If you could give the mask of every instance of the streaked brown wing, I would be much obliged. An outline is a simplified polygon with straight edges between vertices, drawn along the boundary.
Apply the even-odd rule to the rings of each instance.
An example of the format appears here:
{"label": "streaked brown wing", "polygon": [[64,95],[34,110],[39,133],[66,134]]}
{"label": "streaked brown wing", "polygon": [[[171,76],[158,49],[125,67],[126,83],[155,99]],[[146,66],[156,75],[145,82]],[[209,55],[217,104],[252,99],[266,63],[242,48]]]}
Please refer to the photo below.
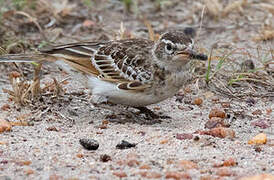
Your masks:
{"label": "streaked brown wing", "polygon": [[92,74],[97,76],[103,80],[111,82],[117,83],[117,88],[124,90],[142,90],[146,88],[150,87],[149,81],[151,77],[150,66],[151,64],[149,55],[153,42],[148,40],[143,40],[132,39],[128,40],[112,41],[103,43],[91,42],[75,43],[58,46],[51,47],[40,51],[40,52],[51,54],[58,58],[62,59],[73,67],[83,72]]}

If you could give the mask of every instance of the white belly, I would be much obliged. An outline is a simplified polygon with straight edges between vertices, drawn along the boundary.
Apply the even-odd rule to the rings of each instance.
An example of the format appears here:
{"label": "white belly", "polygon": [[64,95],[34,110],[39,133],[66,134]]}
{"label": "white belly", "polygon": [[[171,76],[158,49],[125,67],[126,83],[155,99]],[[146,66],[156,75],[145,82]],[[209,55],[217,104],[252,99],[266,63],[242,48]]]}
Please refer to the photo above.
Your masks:
{"label": "white belly", "polygon": [[108,101],[117,104],[121,104],[125,105],[138,107],[142,106],[146,106],[152,104],[157,103],[166,99],[173,96],[179,89],[177,88],[166,87],[160,91],[163,93],[156,93],[158,94],[153,93],[153,90],[151,90],[144,92],[129,91],[123,90],[118,89],[116,85],[110,82],[106,82],[92,76],[88,76],[88,85],[91,90],[93,95],[105,97]]}

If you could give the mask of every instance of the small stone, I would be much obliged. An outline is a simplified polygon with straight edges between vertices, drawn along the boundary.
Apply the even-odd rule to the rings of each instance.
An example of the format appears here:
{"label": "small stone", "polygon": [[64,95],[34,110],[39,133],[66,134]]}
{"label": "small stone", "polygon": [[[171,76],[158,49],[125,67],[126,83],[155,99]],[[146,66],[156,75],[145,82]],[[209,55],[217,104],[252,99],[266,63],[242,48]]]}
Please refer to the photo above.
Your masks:
{"label": "small stone", "polygon": [[254,115],[262,115],[262,111],[258,109],[254,111],[251,113]]}
{"label": "small stone", "polygon": [[176,139],[181,140],[192,139],[193,137],[193,135],[188,133],[179,133],[181,134],[176,134]]}
{"label": "small stone", "polygon": [[96,23],[94,21],[86,19],[86,21],[85,19],[82,25],[84,26],[82,27],[90,27],[96,25]]}
{"label": "small stone", "polygon": [[270,123],[269,125],[268,122],[264,120],[256,120],[258,121],[251,122],[251,125],[259,127],[263,129],[269,128],[270,127]]}
{"label": "small stone", "polygon": [[102,123],[102,125],[106,125],[110,123],[109,122],[108,120],[103,120]]}
{"label": "small stone", "polygon": [[9,104],[4,104],[1,108],[1,110],[6,111],[8,111],[10,108]]}
{"label": "small stone", "polygon": [[195,98],[193,103],[198,106],[200,106],[203,102],[204,101],[200,98]]}
{"label": "small stone", "polygon": [[11,123],[5,120],[0,119],[0,133],[7,131],[11,131],[12,126]]}
{"label": "small stone", "polygon": [[173,179],[177,180],[186,179],[191,179],[190,175],[188,174],[183,173],[179,172],[172,172],[168,171],[167,173],[166,171],[165,178],[168,179]]}
{"label": "small stone", "polygon": [[257,146],[254,147],[255,151],[256,152],[260,153],[262,151],[261,147]]}
{"label": "small stone", "polygon": [[90,150],[96,150],[99,148],[99,144],[98,141],[97,141],[93,139],[86,139],[84,138],[79,140],[80,143],[85,149]]}
{"label": "small stone", "polygon": [[223,166],[229,167],[227,166],[233,166],[237,165],[237,163],[234,158],[230,158],[228,159],[223,162]]}
{"label": "small stone", "polygon": [[83,154],[79,153],[76,155],[78,158],[83,158],[85,156]]}
{"label": "small stone", "polygon": [[241,63],[241,70],[244,72],[248,72],[250,70],[254,70],[255,68],[255,66],[252,60],[245,60],[245,61]]}
{"label": "small stone", "polygon": [[272,113],[272,109],[271,108],[267,108],[269,109],[266,109],[266,114],[269,115]]}
{"label": "small stone", "polygon": [[146,172],[142,172],[138,173],[144,178],[151,179],[157,179],[162,177],[162,174],[156,172],[144,171]]}
{"label": "small stone", "polygon": [[151,169],[151,167],[149,165],[145,164],[139,167],[141,169]]}
{"label": "small stone", "polygon": [[128,141],[122,140],[122,142],[121,143],[116,145],[116,148],[119,149],[126,149],[134,147],[138,144],[134,143],[129,143]]}
{"label": "small stone", "polygon": [[228,102],[222,102],[221,105],[223,108],[230,108],[230,103]]}
{"label": "small stone", "polygon": [[261,175],[256,175],[252,176],[244,177],[238,180],[273,180],[274,179],[274,175],[268,174],[259,174]]}
{"label": "small stone", "polygon": [[198,165],[195,163],[191,161],[186,160],[182,160],[180,161],[179,162],[179,166],[184,169],[186,170],[191,169],[198,169]]}
{"label": "small stone", "polygon": [[115,171],[117,172],[113,172],[113,175],[118,176],[116,177],[122,178],[127,177],[127,174],[125,172],[119,171]]}
{"label": "small stone", "polygon": [[20,166],[28,166],[33,162],[29,161],[17,161],[16,164]]}
{"label": "small stone", "polygon": [[30,169],[26,169],[25,171],[24,169],[24,172],[27,176],[28,175],[34,174],[34,170]]}
{"label": "small stone", "polygon": [[100,128],[98,129],[107,129],[107,125],[100,125],[96,127]]}
{"label": "small stone", "polygon": [[55,174],[51,175],[50,174],[49,180],[60,180],[65,179],[61,176],[59,176]]}
{"label": "small stone", "polygon": [[225,138],[235,138],[235,131],[229,128],[219,127],[215,128],[214,128],[207,131],[200,131],[199,133],[202,135],[210,135],[214,137]]}
{"label": "small stone", "polygon": [[215,117],[213,117],[205,123],[205,128],[212,129],[212,128],[221,127],[229,127],[229,125],[225,123],[223,118]]}
{"label": "small stone", "polygon": [[164,139],[160,141],[160,144],[166,144],[170,141],[168,139]]}
{"label": "small stone", "polygon": [[218,96],[215,96],[211,97],[211,100],[216,103],[217,102],[219,102],[219,97]]}
{"label": "small stone", "polygon": [[228,176],[233,176],[236,174],[234,172],[227,168],[221,168],[219,169],[218,169],[216,173],[218,176],[223,176],[221,177]]}
{"label": "small stone", "polygon": [[132,160],[128,160],[127,163],[128,166],[133,167],[139,166],[140,163],[138,163],[140,162],[135,159],[130,159]]}
{"label": "small stone", "polygon": [[259,133],[259,134],[251,138],[248,142],[248,144],[254,144],[258,145],[262,144],[266,144],[267,140],[267,138],[266,134],[262,133]]}
{"label": "small stone", "polygon": [[208,176],[202,176],[201,175],[200,180],[210,180],[215,179],[211,176],[207,175]]}
{"label": "small stone", "polygon": [[105,162],[111,161],[112,160],[110,156],[106,154],[102,154],[104,155],[100,155],[100,161]]}
{"label": "small stone", "polygon": [[48,131],[54,131],[58,132],[59,130],[54,126],[50,126],[52,127],[48,127],[47,130]]}
{"label": "small stone", "polygon": [[253,106],[256,102],[252,97],[250,97],[246,99],[246,103],[250,106]]}
{"label": "small stone", "polygon": [[209,118],[211,119],[213,117],[225,118],[225,116],[226,116],[224,111],[220,109],[215,108],[211,110],[209,114]]}
{"label": "small stone", "polygon": [[193,140],[195,141],[199,141],[200,139],[200,137],[199,136],[195,136]]}

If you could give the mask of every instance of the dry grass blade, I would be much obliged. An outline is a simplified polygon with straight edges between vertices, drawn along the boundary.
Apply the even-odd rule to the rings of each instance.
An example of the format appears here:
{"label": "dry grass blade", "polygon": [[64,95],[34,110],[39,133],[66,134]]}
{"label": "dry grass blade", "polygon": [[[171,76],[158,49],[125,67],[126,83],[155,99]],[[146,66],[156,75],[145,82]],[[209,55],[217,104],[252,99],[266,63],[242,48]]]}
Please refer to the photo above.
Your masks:
{"label": "dry grass blade", "polygon": [[4,54],[8,54],[8,53],[5,49],[0,46],[0,55]]}
{"label": "dry grass blade", "polygon": [[8,93],[15,102],[21,105],[25,105],[31,102],[31,99],[33,99],[38,96],[41,92],[40,85],[40,78],[41,64],[38,64],[35,68],[34,77],[33,81],[31,84],[19,76],[14,76],[14,73],[11,73],[10,76],[10,81],[12,88],[12,90],[3,89],[4,94],[5,93]]}
{"label": "dry grass blade", "polygon": [[256,41],[262,41],[265,40],[263,41],[270,40],[274,39],[274,30],[263,30],[260,35],[254,37],[253,40]]}
{"label": "dry grass blade", "polygon": [[222,9],[222,5],[220,4],[218,0],[205,0],[205,4],[208,11],[210,15],[214,17],[218,17],[220,14]]}
{"label": "dry grass blade", "polygon": [[146,19],[144,19],[144,23],[146,26],[148,30],[149,34],[149,36],[150,40],[155,41],[155,34],[150,22]]}
{"label": "dry grass blade", "polygon": [[42,64],[37,64],[39,65],[35,65],[35,68],[33,82],[33,86],[31,90],[32,98],[34,98],[38,96],[41,92],[40,83],[40,77]]}
{"label": "dry grass blade", "polygon": [[201,13],[201,17],[198,33],[197,31],[197,35],[195,39],[195,40],[199,39],[199,37],[201,32],[203,20],[205,8],[207,6],[203,6],[203,8]]}
{"label": "dry grass blade", "polygon": [[274,14],[274,5],[272,4],[265,3],[261,3],[258,5],[262,8],[261,9],[265,10],[266,9],[273,14]]}
{"label": "dry grass blade", "polygon": [[37,19],[31,16],[25,12],[21,11],[16,11],[15,14],[21,15],[26,17],[30,20],[29,21],[35,24],[39,30],[39,31],[44,39],[47,40],[47,39],[42,28],[41,27],[38,22]]}
{"label": "dry grass blade", "polygon": [[226,16],[227,15],[231,12],[235,10],[237,10],[241,12],[243,12],[243,5],[244,7],[247,3],[247,0],[237,0],[239,1],[235,1],[231,3],[224,8],[222,12],[222,16]]}
{"label": "dry grass blade", "polygon": [[118,41],[120,39],[125,39],[126,35],[126,32],[125,34],[126,30],[124,26],[123,22],[120,23],[120,28],[118,32],[119,34],[118,39],[117,37]]}

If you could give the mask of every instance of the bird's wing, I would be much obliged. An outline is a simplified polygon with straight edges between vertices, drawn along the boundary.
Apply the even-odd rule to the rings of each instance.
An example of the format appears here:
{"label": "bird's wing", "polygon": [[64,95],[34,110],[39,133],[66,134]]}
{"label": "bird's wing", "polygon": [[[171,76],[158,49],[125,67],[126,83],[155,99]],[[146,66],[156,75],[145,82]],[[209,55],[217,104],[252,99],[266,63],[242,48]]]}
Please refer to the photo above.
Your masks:
{"label": "bird's wing", "polygon": [[141,39],[128,39],[130,40],[111,41],[103,43],[91,42],[74,43],[65,45],[55,46],[40,50],[41,53],[46,54],[50,54],[56,58],[60,58],[73,67],[85,73],[92,74],[105,81],[113,82],[113,83],[117,84],[117,88],[124,90],[139,90],[141,91],[151,86],[150,82],[151,76],[151,59],[150,50],[152,49],[153,43],[152,41]]}

